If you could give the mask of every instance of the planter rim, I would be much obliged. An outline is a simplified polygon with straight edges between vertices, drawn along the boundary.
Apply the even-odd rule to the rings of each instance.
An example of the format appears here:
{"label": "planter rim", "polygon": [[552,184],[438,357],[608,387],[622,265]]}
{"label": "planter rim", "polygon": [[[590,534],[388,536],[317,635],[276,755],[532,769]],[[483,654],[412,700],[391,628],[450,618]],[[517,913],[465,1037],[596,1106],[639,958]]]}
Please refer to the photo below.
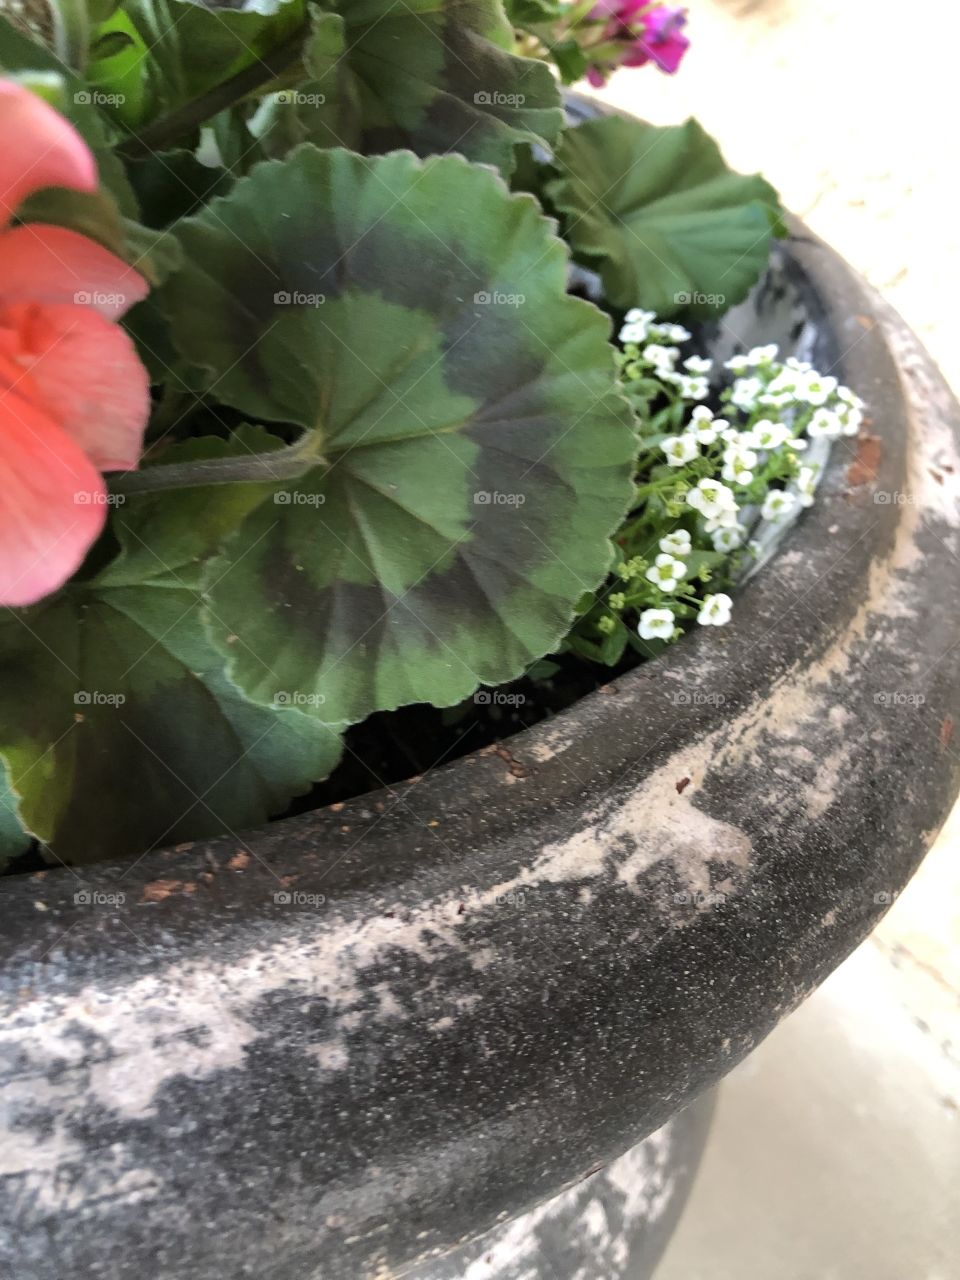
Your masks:
{"label": "planter rim", "polygon": [[868,401],[869,424],[859,441],[838,441],[817,498],[777,558],[743,588],[726,632],[701,631],[558,716],[413,781],[247,833],[154,852],[139,859],[0,881],[6,921],[0,943],[2,1167],[13,1189],[0,1216],[0,1260],[11,1249],[20,1276],[125,1280],[151,1268],[166,1280],[255,1274],[268,1280],[395,1275],[555,1193],[622,1153],[726,1073],[868,933],[926,852],[960,785],[952,725],[960,716],[958,406],[902,321],[825,246],[796,225],[781,270],[797,284],[827,363]]}

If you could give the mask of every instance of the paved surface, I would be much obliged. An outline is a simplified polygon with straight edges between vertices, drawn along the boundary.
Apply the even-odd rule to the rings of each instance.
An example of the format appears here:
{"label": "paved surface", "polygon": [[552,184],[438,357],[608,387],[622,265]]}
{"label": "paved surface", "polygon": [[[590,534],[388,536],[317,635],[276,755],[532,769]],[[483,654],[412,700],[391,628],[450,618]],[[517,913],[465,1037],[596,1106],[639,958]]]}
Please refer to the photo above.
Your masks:
{"label": "paved surface", "polygon": [[[870,940],[728,1080],[722,1092],[714,1141],[683,1220],[656,1280],[958,1280],[960,1263],[960,808],[925,864]],[[960,222],[956,214],[956,116],[960,4],[939,0],[914,9],[891,0],[689,0],[692,50],[676,78],[623,71],[602,95],[658,123],[675,123],[694,113],[720,141],[731,164],[745,171],[761,168],[795,210],[887,296],[921,336],[956,389],[960,391]]]}

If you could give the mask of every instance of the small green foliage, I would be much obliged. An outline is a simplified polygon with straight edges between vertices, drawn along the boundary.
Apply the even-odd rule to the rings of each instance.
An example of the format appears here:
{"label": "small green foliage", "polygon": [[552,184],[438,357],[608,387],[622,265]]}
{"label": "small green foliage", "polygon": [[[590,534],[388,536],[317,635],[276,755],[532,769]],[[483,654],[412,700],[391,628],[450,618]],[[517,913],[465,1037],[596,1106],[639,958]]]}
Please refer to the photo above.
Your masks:
{"label": "small green foliage", "polygon": [[578,258],[600,271],[608,300],[617,307],[643,306],[666,318],[681,312],[703,315],[716,314],[743,299],[766,266],[771,238],[781,224],[776,191],[760,175],[742,176],[728,169],[715,141],[692,119],[682,126],[660,127],[612,116],[587,122],[565,133],[556,153],[557,178],[547,186],[547,195],[565,219],[566,233]]}

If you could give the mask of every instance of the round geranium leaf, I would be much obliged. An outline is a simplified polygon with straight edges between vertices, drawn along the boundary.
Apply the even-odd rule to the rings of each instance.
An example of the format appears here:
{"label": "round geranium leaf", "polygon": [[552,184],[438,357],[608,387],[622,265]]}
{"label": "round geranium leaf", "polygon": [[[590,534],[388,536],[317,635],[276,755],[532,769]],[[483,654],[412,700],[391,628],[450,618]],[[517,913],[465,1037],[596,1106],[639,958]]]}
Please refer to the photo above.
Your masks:
{"label": "round geranium leaf", "polygon": [[693,119],[680,126],[661,127],[613,116],[587,122],[565,133],[556,151],[557,178],[546,187],[549,198],[564,217],[565,234],[579,259],[599,269],[609,301],[620,307],[642,306],[665,318],[683,310],[713,315],[742,300],[767,266],[771,236],[780,229],[780,208],[776,191],[759,175],[740,175],[728,168],[715,141]]}
{"label": "round geranium leaf", "polygon": [[228,195],[177,228],[187,264],[165,289],[173,333],[192,364],[208,369],[211,395],[267,421],[301,425],[314,466],[257,506],[209,566],[205,584],[213,639],[230,657],[231,676],[251,697],[269,703],[281,689],[307,705],[318,695],[325,719],[348,721],[408,702],[456,703],[478,685],[514,678],[561,639],[578,598],[601,579],[610,559],[610,536],[630,501],[634,441],[629,410],[616,389],[608,321],[596,308],[566,294],[567,252],[531,197],[512,195],[494,172],[453,155],[421,161],[406,151],[375,158],[305,146],[286,161],[260,165]]}

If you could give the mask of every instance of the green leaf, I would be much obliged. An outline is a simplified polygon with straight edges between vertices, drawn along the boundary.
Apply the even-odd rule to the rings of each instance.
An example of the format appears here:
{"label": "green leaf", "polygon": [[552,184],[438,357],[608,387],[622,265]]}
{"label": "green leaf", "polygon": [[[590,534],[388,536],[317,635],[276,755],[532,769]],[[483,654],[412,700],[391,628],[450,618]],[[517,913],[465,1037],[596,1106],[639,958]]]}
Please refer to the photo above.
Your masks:
{"label": "green leaf", "polygon": [[580,80],[587,72],[589,61],[583,50],[576,40],[572,38],[557,43],[551,46],[550,51],[565,84],[572,84]]}
{"label": "green leaf", "polygon": [[[313,37],[311,88],[325,95],[321,125],[326,137],[311,129],[311,139],[329,146],[347,146],[372,154],[408,147],[420,156],[453,151],[496,166],[509,175],[513,164],[513,148],[518,142],[553,142],[564,124],[559,91],[545,63],[513,54],[513,31],[498,0],[411,0],[399,5],[392,0],[341,1],[334,5],[344,23],[342,55],[324,52]],[[352,85],[344,81],[344,65],[350,69]],[[329,42],[332,29],[328,28],[322,38]]]}
{"label": "green leaf", "polygon": [[150,227],[164,228],[193,212],[212,198],[227,193],[233,181],[225,169],[201,164],[190,150],[175,149],[169,151],[153,153],[146,158],[128,161],[128,174]]}
{"label": "green leaf", "polygon": [[[71,584],[63,593],[29,610],[0,612],[0,657],[6,677],[0,692],[0,764],[6,760],[22,826],[67,861],[84,862],[255,825],[284,810],[290,799],[330,772],[339,757],[339,728],[324,721],[322,706],[302,707],[278,685],[273,707],[253,706],[225,675],[223,660],[206,637],[196,568],[223,536],[273,486],[265,484],[130,495],[115,510],[112,525],[122,554],[95,579]],[[210,439],[189,442],[169,452],[177,460],[195,460],[279,445],[263,431],[245,429],[229,442]],[[11,835],[0,811],[0,851]]]}
{"label": "green leaf", "polygon": [[302,75],[292,76],[293,86],[283,89],[264,100],[257,114],[249,123],[251,133],[260,141],[265,156],[280,158],[301,142],[310,141],[321,147],[344,145],[359,148],[362,142],[358,85],[347,58],[348,44],[345,22],[339,14],[318,12],[313,13],[311,33],[303,48]]}
{"label": "green leaf", "polygon": [[643,306],[665,318],[680,311],[713,315],[742,300],[767,266],[770,240],[779,214],[778,194],[760,175],[744,176],[728,170],[717,145],[694,119],[665,129],[611,115],[566,131],[557,149],[556,162],[560,175],[546,189],[555,207],[565,215],[565,234],[580,259],[600,270],[608,300],[616,307]]}
{"label": "green leaf", "polygon": [[0,693],[1,748],[19,803],[20,822],[64,860],[82,862],[139,852],[156,845],[207,836],[260,823],[333,767],[339,752],[338,730],[292,706],[279,710],[252,706],[223,675],[222,662],[202,632],[197,594],[174,586],[98,589],[90,583],[15,618],[0,619],[0,653],[7,678]]}
{"label": "green leaf", "polygon": [[138,216],[136,201],[123,170],[123,166],[112,150],[113,136],[109,125],[102,115],[88,86],[59,61],[50,51],[14,29],[6,19],[0,17],[0,69],[9,73],[52,72],[61,77],[63,82],[63,113],[74,125],[91,148],[97,161],[102,190],[112,196],[120,213],[125,216],[134,218]]}
{"label": "green leaf", "polygon": [[[203,485],[129,494],[121,491],[113,496],[117,506],[111,526],[121,545],[120,555],[97,576],[101,586],[141,585],[160,578],[173,580],[179,585],[197,585],[199,571],[207,559],[261,502],[270,498],[280,482],[272,479],[267,468],[263,483],[232,484],[213,487]],[[284,442],[260,427],[243,426],[227,440],[209,436],[178,443],[147,458],[147,473],[152,467],[185,463],[204,463],[217,458],[261,456],[280,449]]]}
{"label": "green leaf", "polygon": [[91,48],[91,56],[97,59],[108,59],[136,46],[132,36],[127,32],[116,30],[107,32],[96,39]]}
{"label": "green leaf", "polygon": [[151,103],[147,72],[151,52],[125,12],[117,9],[105,17],[94,33],[90,63],[86,70],[86,80],[101,94],[105,107],[124,128],[135,128],[149,112]]}
{"label": "green leaf", "polygon": [[407,702],[456,703],[480,682],[496,684],[517,676],[565,634],[577,599],[601,579],[610,559],[609,536],[630,501],[634,443],[629,408],[616,392],[608,320],[591,305],[567,295],[565,250],[531,198],[511,195],[491,171],[452,156],[420,161],[406,152],[375,159],[305,146],[287,161],[261,164],[225,198],[177,227],[187,263],[162,292],[183,357],[209,370],[210,394],[250,415],[301,426],[322,462],[252,512],[207,573],[212,635],[231,660],[232,677],[257,701],[270,702],[277,687],[323,697],[326,717],[346,721]]}
{"label": "green leaf", "polygon": [[528,27],[553,22],[563,16],[563,4],[556,0],[505,0],[505,10],[510,21],[516,27]]}
{"label": "green leaf", "polygon": [[123,10],[150,53],[146,63],[153,115],[170,112],[207,92],[253,64],[298,30],[305,20],[305,0],[258,0],[238,6],[213,7],[186,0],[123,0]]}

